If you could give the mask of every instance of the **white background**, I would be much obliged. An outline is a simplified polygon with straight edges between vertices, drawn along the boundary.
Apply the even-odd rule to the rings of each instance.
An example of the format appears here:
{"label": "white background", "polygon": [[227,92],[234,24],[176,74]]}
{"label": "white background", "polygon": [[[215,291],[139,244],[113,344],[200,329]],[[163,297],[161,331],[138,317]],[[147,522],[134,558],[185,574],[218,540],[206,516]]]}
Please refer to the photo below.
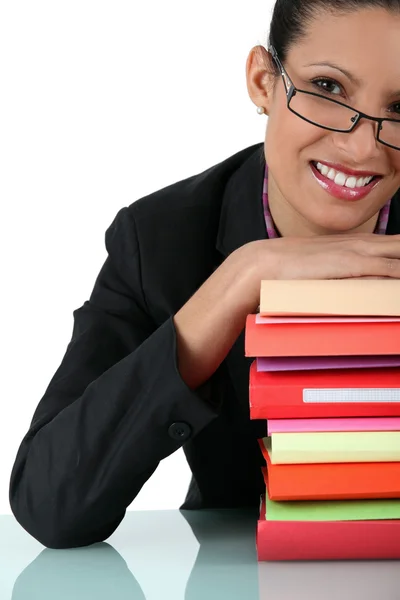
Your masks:
{"label": "white background", "polygon": [[[88,298],[105,257],[104,234],[120,208],[156,190],[200,172],[244,148],[264,140],[266,119],[259,116],[247,93],[245,74],[246,57],[254,45],[267,43],[273,0],[249,0],[242,2],[203,0],[197,3],[184,0],[129,0],[35,0],[3,0],[0,6],[0,128],[1,292],[0,513],[11,513],[8,498],[9,477],[19,444],[27,431],[35,409],[62,358],[72,334],[73,312]],[[155,509],[178,508],[184,499],[190,475],[182,450],[161,463],[129,509]]]}

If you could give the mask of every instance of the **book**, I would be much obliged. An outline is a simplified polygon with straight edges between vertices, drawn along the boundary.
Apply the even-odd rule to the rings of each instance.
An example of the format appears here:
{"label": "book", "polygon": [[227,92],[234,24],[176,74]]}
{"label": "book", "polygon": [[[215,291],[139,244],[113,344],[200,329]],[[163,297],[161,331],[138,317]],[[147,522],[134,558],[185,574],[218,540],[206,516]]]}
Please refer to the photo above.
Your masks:
{"label": "book", "polygon": [[400,279],[382,279],[372,280],[351,278],[349,279],[312,280],[265,280],[261,281],[260,310],[260,316],[299,316],[303,315],[322,316],[334,316],[339,315],[354,316],[400,316]]}
{"label": "book", "polygon": [[257,358],[257,371],[282,371],[305,370],[340,369],[398,367],[400,366],[400,355],[391,355],[349,356],[345,355],[343,356],[314,356],[298,357],[294,356],[288,357],[263,357]]}
{"label": "book", "polygon": [[272,521],[308,521],[350,521],[373,520],[400,519],[400,499],[368,499],[338,500],[294,501],[275,501],[270,499],[267,484],[265,497],[266,509],[266,519]]}
{"label": "book", "polygon": [[272,465],[268,452],[261,440],[259,440],[267,466],[262,469],[265,482],[269,487],[269,495],[272,500],[282,501],[297,500],[325,500],[383,498],[400,498],[400,462],[380,463],[287,464],[283,465]]}
{"label": "book", "polygon": [[397,368],[360,370],[334,370],[299,372],[258,372],[254,360],[250,367],[249,395],[251,419],[317,418],[346,417],[400,417],[400,372]]}
{"label": "book", "polygon": [[346,418],[306,419],[270,419],[267,424],[268,430],[268,435],[275,433],[315,432],[342,431],[354,432],[359,431],[400,431],[400,417],[361,417],[357,418],[345,417]]}
{"label": "book", "polygon": [[383,431],[373,432],[360,431],[356,432],[317,432],[273,433],[269,438],[263,439],[268,449],[272,464],[336,463],[359,462],[395,462],[400,461],[400,431]]}
{"label": "book", "polygon": [[259,519],[257,524],[256,541],[258,561],[318,560],[333,560],[400,559],[400,519],[382,520],[330,521],[275,521],[266,519],[266,507],[265,496],[262,496]]}
{"label": "book", "polygon": [[288,324],[282,323],[271,325],[256,323],[256,314],[251,314],[246,318],[245,337],[245,356],[257,358],[266,357],[300,357],[357,356],[400,355],[400,321],[393,322],[381,321],[360,323],[352,322],[327,323],[325,322]]}
{"label": "book", "polygon": [[258,441],[267,464],[263,471],[266,493],[262,496],[257,531],[258,560],[331,560],[400,559],[400,432],[396,421],[400,412],[400,279],[382,279],[362,280],[353,278],[345,280],[278,280],[262,282],[259,314],[247,316],[245,335],[245,355],[254,359],[250,369],[249,393],[250,419],[267,419],[268,437]]}

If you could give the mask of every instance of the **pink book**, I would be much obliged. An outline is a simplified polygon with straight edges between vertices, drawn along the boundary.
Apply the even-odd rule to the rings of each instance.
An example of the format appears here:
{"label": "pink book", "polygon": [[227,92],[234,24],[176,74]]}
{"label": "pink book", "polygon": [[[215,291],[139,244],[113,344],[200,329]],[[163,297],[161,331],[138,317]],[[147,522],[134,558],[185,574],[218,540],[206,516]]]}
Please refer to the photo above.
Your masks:
{"label": "pink book", "polygon": [[268,435],[275,433],[334,432],[381,431],[400,431],[400,417],[368,417],[362,418],[326,418],[304,419],[271,419],[267,421],[268,429]]}

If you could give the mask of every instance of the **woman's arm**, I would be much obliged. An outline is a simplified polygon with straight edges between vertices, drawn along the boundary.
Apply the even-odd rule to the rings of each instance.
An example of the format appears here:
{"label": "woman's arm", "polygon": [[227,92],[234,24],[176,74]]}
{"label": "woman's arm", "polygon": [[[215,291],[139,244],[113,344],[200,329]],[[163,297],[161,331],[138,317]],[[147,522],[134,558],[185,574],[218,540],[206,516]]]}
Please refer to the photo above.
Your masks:
{"label": "woman's arm", "polygon": [[139,263],[135,232],[128,209],[122,209],[106,233],[107,258],[99,274],[89,301],[74,312],[74,325],[72,337],[61,363],[49,384],[35,411],[30,427],[19,448],[11,475],[9,500],[15,517],[30,534],[46,546],[53,548],[84,546],[104,540],[112,534],[123,518],[127,507],[131,503],[162,460],[182,446],[183,442],[172,437],[168,429],[175,422],[188,422],[193,437],[218,415],[208,403],[209,387],[191,391],[181,379],[176,363],[176,336],[172,317],[157,329],[147,312],[141,288]]}
{"label": "woman's arm", "polygon": [[256,312],[259,303],[261,274],[259,267],[256,263],[250,260],[251,250],[250,246],[233,253],[226,260],[210,277],[184,306],[176,313],[174,320],[178,343],[178,365],[182,378],[191,389],[195,389],[209,378],[216,370],[229,352],[245,325],[247,314]]}
{"label": "woman's arm", "polygon": [[178,338],[178,364],[183,379],[192,390],[208,379],[224,359],[244,326],[247,314],[256,312],[260,295],[260,284],[262,279],[319,279],[365,277],[385,277],[400,278],[400,235],[386,236],[371,234],[342,234],[304,238],[283,238],[251,242],[232,253],[226,260],[199,289],[174,317]]}

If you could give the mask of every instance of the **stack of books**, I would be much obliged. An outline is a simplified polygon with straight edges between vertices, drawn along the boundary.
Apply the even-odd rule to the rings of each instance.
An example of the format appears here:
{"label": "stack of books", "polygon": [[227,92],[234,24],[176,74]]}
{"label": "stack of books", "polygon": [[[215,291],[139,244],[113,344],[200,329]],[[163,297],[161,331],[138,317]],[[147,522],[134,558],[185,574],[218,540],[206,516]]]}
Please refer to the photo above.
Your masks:
{"label": "stack of books", "polygon": [[245,346],[246,356],[254,358],[250,371],[250,419],[266,419],[268,436],[259,443],[267,464],[263,472],[267,493],[262,497],[257,532],[258,560],[400,559],[400,280],[347,279],[343,280],[320,280],[262,281],[261,287],[260,312],[256,315],[249,315],[246,324]]}

